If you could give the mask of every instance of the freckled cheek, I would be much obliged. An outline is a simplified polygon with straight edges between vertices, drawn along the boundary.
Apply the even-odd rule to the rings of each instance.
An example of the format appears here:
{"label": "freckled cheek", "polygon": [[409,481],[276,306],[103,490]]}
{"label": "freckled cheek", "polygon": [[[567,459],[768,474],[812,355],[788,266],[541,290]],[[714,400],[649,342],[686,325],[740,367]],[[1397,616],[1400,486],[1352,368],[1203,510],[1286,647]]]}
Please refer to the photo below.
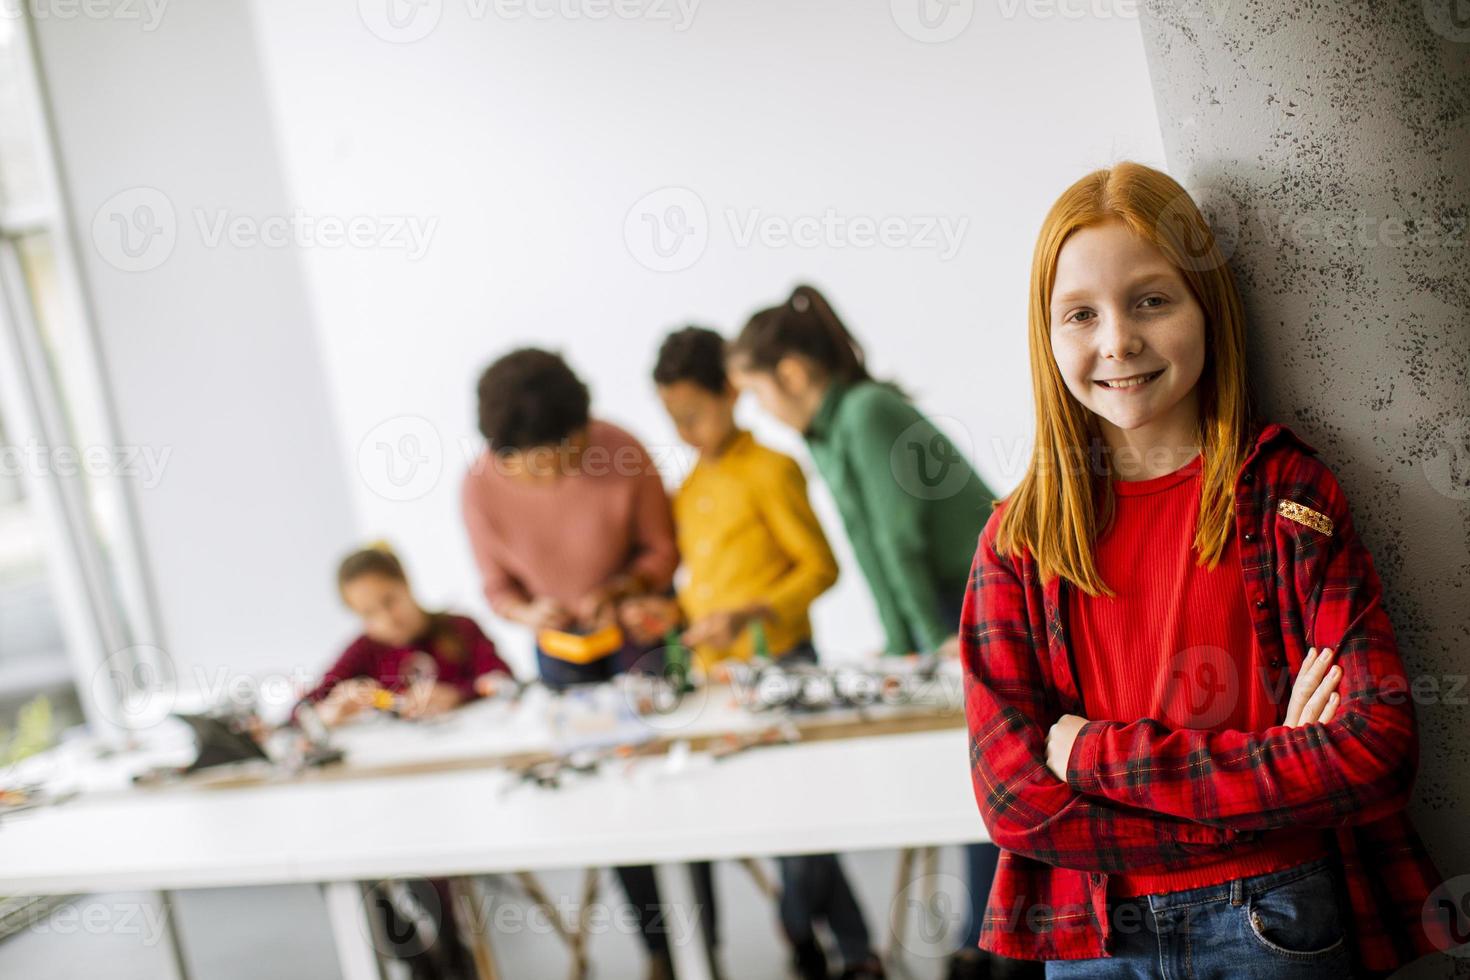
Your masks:
{"label": "freckled cheek", "polygon": [[1069,390],[1080,400],[1084,400],[1092,395],[1089,371],[1090,358],[1086,351],[1079,349],[1079,345],[1069,343],[1065,340],[1054,336],[1052,343],[1054,356],[1059,370]]}

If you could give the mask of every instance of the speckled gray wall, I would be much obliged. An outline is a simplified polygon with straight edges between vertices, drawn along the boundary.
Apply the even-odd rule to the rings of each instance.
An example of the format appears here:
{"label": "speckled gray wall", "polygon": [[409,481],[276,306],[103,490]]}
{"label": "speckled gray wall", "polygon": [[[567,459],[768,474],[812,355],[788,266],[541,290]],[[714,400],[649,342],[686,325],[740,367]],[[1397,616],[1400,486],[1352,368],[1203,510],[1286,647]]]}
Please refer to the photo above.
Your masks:
{"label": "speckled gray wall", "polygon": [[[1414,814],[1445,876],[1470,873],[1470,622],[1470,136],[1470,24],[1452,0],[1390,3],[1239,0],[1149,2],[1142,12],[1142,29],[1170,171],[1201,202],[1222,235],[1249,311],[1252,373],[1259,405],[1318,449],[1346,489],[1361,534],[1374,556],[1409,673],[1426,678],[1419,704],[1423,751]],[[1404,973],[1440,977],[1468,961],[1438,957]]]}

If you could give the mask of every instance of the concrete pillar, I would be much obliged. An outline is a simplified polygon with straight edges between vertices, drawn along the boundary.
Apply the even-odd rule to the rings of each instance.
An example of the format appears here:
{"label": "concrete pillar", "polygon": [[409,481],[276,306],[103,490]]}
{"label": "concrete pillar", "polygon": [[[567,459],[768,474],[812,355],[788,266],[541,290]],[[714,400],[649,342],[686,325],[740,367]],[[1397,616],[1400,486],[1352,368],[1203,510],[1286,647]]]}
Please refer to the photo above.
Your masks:
{"label": "concrete pillar", "polygon": [[[1410,675],[1419,677],[1422,760],[1413,813],[1446,877],[1470,872],[1470,703],[1470,416],[1470,22],[1451,0],[1284,4],[1266,0],[1146,0],[1140,20],[1170,172],[1196,196],[1221,232],[1249,314],[1251,363],[1257,400],[1267,417],[1286,423],[1317,449],[1339,477],[1384,583],[1387,603]],[[1421,962],[1414,976],[1448,976],[1449,960]]]}

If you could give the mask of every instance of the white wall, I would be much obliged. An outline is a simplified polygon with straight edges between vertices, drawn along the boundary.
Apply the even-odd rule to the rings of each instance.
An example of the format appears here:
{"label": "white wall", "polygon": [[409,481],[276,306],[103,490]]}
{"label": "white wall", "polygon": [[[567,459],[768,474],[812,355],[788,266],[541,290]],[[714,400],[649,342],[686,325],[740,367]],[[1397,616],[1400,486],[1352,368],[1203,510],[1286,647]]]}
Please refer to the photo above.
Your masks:
{"label": "white wall", "polygon": [[[662,333],[692,320],[728,331],[804,278],[824,288],[870,350],[879,373],[895,376],[976,447],[979,469],[999,494],[1018,481],[1030,422],[1024,335],[1025,287],[1034,233],[1050,200],[1083,171],[1125,157],[1163,163],[1137,23],[1127,18],[1004,17],[1000,8],[978,10],[962,34],[947,43],[922,43],[900,30],[888,3],[753,1],[697,4],[687,30],[670,21],[514,16],[520,8],[451,0],[423,5],[404,35],[387,28],[379,4],[318,4],[257,0],[255,7],[289,185],[296,203],[312,216],[411,216],[437,225],[421,258],[393,248],[309,248],[305,256],[341,437],[335,453],[351,474],[364,536],[387,536],[399,545],[427,596],[465,609],[483,610],[457,510],[458,480],[476,446],[473,384],[483,365],[512,346],[532,342],[561,348],[592,385],[596,412],[629,426],[659,453],[677,444],[646,379]],[[830,209],[845,219],[936,216],[968,225],[952,257],[928,247],[742,247],[735,233],[754,213],[787,221]],[[708,217],[706,250],[686,270],[653,272],[637,256],[653,257],[638,213],[628,239],[624,219],[645,194],[669,186],[689,189]],[[844,579],[816,608],[818,643],[837,655],[869,653],[880,645],[876,619],[831,507],[819,490],[818,503],[844,564]],[[392,445],[406,433],[443,447],[404,489],[386,482],[380,456],[359,469],[358,448],[368,435]],[[768,440],[797,451],[800,441],[758,425]],[[687,195],[646,201],[655,217]]]}
{"label": "white wall", "polygon": [[[348,625],[336,607],[330,578],[337,555],[357,534],[299,258],[291,250],[211,244],[198,228],[197,214],[269,215],[286,211],[288,199],[247,9],[222,0],[168,6],[153,28],[127,17],[62,16],[60,9],[41,5],[34,25],[85,277],[89,285],[105,364],[117,400],[119,439],[168,456],[161,480],[137,489],[143,541],[160,595],[163,644],[187,683],[319,666]],[[112,214],[131,221],[136,204],[150,204],[156,224],[172,232],[152,238],[135,259],[121,252]]]}

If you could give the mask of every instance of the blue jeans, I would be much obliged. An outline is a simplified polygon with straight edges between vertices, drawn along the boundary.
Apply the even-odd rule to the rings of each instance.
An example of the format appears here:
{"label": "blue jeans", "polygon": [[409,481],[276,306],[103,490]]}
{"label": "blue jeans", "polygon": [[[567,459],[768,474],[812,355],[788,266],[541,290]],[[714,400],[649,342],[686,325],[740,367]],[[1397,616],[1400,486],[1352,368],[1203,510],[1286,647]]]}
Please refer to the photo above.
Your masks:
{"label": "blue jeans", "polygon": [[804,640],[796,644],[776,658],[777,663],[789,665],[798,664],[817,666],[819,658],[814,646],[810,640]]}
{"label": "blue jeans", "polygon": [[[777,857],[782,884],[778,906],[781,925],[786,936],[792,944],[808,943],[814,940],[814,923],[824,920],[832,932],[845,965],[853,965],[869,959],[873,954],[866,922],[837,855],[833,853]],[[690,865],[694,889],[708,946],[715,949],[719,944],[718,921],[712,862],[697,862]]]}
{"label": "blue jeans", "polygon": [[966,883],[972,899],[968,910],[966,932],[961,948],[974,949],[979,945],[982,919],[999,861],[999,847],[989,843],[975,843],[963,846],[966,869]]}
{"label": "blue jeans", "polygon": [[1047,962],[1046,977],[1052,978],[1162,978],[1166,980],[1317,980],[1337,980],[1355,975],[1354,958],[1348,942],[1347,919],[1336,859],[1323,858],[1297,867],[1207,887],[1159,895],[1119,899],[1109,904],[1114,938],[1110,957]]}

